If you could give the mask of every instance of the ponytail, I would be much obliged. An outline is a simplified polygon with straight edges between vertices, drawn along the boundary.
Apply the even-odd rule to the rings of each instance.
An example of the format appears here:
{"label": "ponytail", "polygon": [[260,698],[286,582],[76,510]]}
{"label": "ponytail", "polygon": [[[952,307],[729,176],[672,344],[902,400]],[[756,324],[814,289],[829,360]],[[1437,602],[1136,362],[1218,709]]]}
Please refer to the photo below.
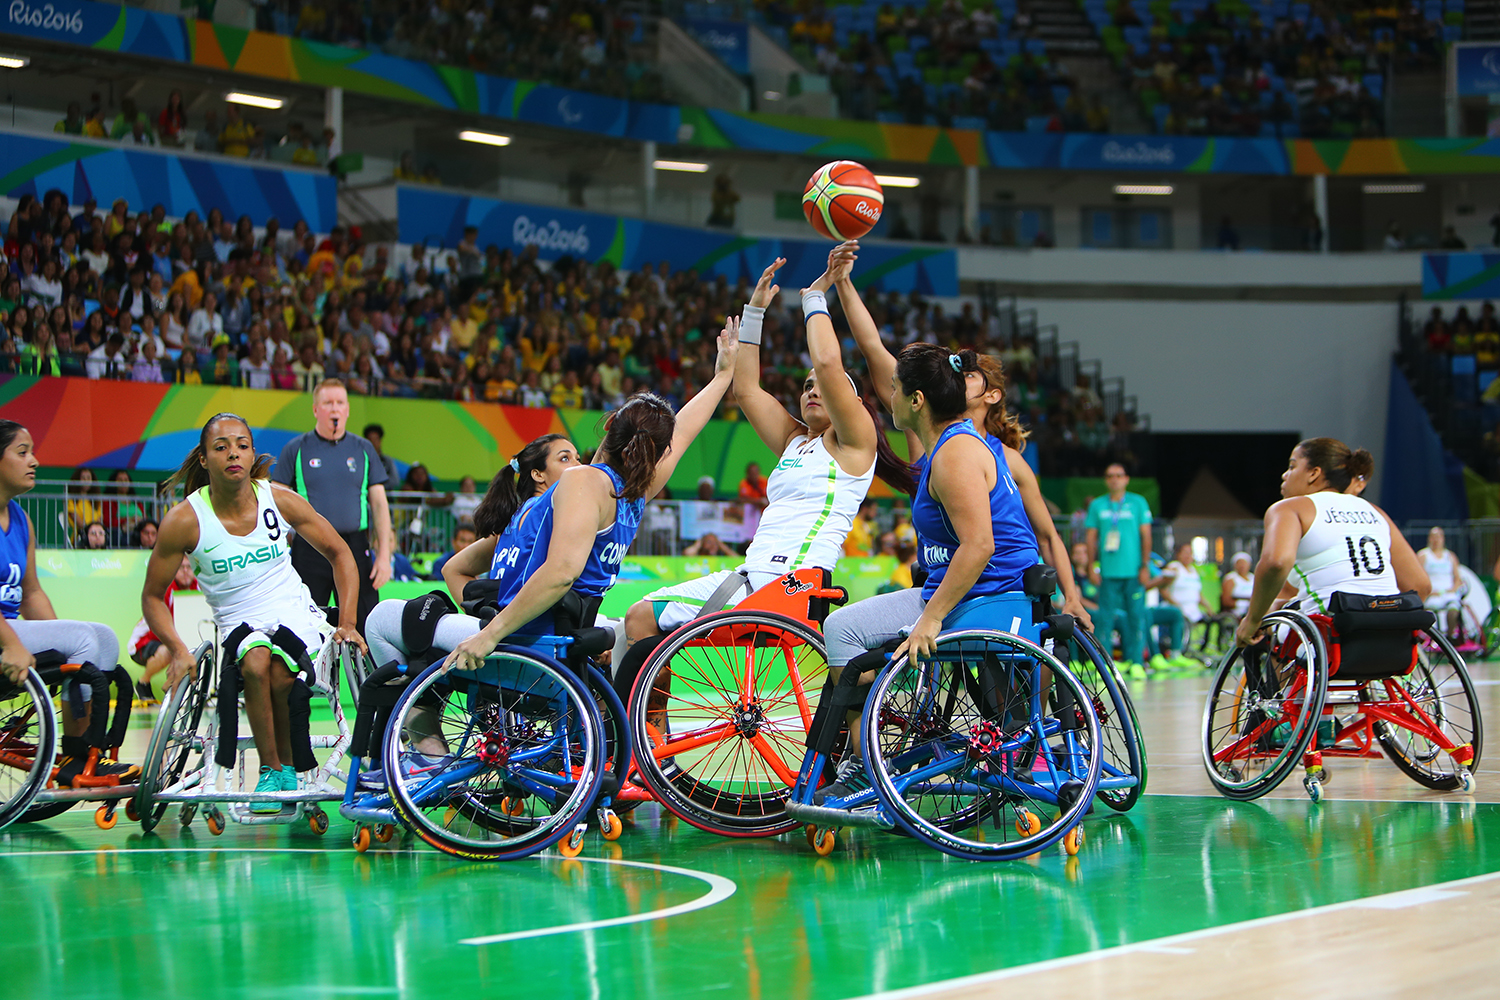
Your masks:
{"label": "ponytail", "polygon": [[917,478],[912,467],[895,452],[890,443],[877,410],[866,397],[859,397],[876,428],[876,459],[875,474],[895,491],[912,496],[916,494]]}
{"label": "ponytail", "polygon": [[1297,447],[1303,454],[1308,466],[1321,469],[1330,486],[1340,492],[1345,492],[1355,478],[1368,478],[1373,472],[1373,456],[1365,449],[1350,450],[1348,446],[1339,440],[1327,437],[1302,440]]}
{"label": "ponytail", "polygon": [[[171,494],[179,484],[183,486],[185,497],[209,484],[209,475],[205,463],[206,445],[211,427],[220,420],[233,420],[242,424],[251,440],[251,446],[253,451],[253,431],[244,417],[228,412],[221,412],[209,418],[200,431],[200,441],[190,452],[178,470],[162,483],[160,489],[163,494]],[[263,454],[255,457],[250,473],[250,479],[269,479],[272,462],[271,456]]]}
{"label": "ponytail", "polygon": [[484,497],[473,514],[476,533],[480,538],[499,535],[508,527],[517,510],[529,499],[537,494],[536,484],[532,477],[533,472],[545,469],[552,442],[561,439],[566,440],[566,435],[553,433],[541,436],[531,442],[507,463],[493,478]]}

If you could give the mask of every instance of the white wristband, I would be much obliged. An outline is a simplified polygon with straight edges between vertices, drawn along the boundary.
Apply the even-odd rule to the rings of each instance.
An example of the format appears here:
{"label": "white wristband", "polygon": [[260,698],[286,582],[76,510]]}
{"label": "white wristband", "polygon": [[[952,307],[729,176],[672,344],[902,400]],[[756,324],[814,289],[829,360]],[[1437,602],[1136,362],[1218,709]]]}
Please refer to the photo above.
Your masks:
{"label": "white wristband", "polygon": [[804,315],[804,322],[813,315],[817,313],[829,315],[828,307],[825,294],[821,291],[807,290],[802,293],[802,307]]}
{"label": "white wristband", "polygon": [[739,333],[739,343],[760,345],[762,340],[762,327],[765,308],[746,304],[743,309]]}

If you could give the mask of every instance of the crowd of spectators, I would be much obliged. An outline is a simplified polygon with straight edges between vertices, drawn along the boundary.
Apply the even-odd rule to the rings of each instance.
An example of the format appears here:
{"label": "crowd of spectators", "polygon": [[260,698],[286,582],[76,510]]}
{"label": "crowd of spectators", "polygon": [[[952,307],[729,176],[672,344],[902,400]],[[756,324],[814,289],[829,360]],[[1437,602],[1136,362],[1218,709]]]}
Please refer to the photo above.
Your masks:
{"label": "crowd of spectators", "polygon": [[1335,138],[1370,137],[1384,134],[1383,99],[1387,70],[1433,69],[1441,65],[1444,31],[1442,6],[1401,3],[1372,4],[1347,0],[1317,0],[1311,3],[1268,2],[1263,6],[1235,0],[1186,5],[1159,0],[1086,0],[1085,5],[1122,70],[1123,79],[1161,132],[1177,134]]}
{"label": "crowd of spectators", "polygon": [[286,134],[271,134],[261,125],[247,118],[240,104],[226,102],[221,111],[213,107],[205,111],[199,128],[189,121],[180,90],[171,90],[166,105],[153,117],[131,97],[122,98],[117,114],[109,114],[98,92],[91,95],[87,113],[79,101],[68,102],[65,116],[54,124],[55,133],[118,141],[127,145],[171,147],[244,158],[317,167],[330,165],[341,152],[334,128],[325,128],[317,135],[295,120],[289,123]]}
{"label": "crowd of spectators", "polygon": [[534,0],[530,2],[496,3],[491,0],[432,0],[414,5],[394,0],[258,0],[257,28],[320,42],[379,50],[390,56],[464,67],[491,74],[553,84],[616,97],[650,101],[666,101],[662,80],[645,55],[641,22],[619,6],[593,0]]}

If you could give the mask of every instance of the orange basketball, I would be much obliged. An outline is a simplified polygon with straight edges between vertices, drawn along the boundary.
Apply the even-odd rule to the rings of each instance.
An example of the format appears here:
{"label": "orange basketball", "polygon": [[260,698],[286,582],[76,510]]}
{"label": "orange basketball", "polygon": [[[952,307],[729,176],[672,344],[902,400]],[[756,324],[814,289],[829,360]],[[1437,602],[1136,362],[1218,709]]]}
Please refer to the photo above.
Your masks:
{"label": "orange basketball", "polygon": [[869,232],[879,220],[883,206],[883,190],[872,172],[856,161],[839,160],[823,165],[812,176],[805,187],[802,204],[806,219],[821,236],[840,241],[859,238]]}

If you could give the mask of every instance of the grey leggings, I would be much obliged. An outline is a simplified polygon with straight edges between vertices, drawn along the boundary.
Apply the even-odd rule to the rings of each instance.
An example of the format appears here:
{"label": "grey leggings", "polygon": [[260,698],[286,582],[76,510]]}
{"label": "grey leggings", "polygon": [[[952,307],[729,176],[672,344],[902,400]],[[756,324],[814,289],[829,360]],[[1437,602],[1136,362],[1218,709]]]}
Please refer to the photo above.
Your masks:
{"label": "grey leggings", "polygon": [[[410,654],[403,637],[402,622],[406,600],[392,599],[380,602],[370,613],[365,623],[365,635],[374,663],[378,666],[393,662],[406,663]],[[477,618],[461,614],[448,614],[438,620],[432,648],[450,651],[465,639],[479,632],[483,626]]]}
{"label": "grey leggings", "polygon": [[824,630],[827,643],[827,659],[831,669],[841,668],[854,657],[872,648],[878,648],[915,624],[921,615],[926,603],[919,588],[912,588],[869,598],[833,611],[826,620]]}
{"label": "grey leggings", "polygon": [[[45,650],[55,650],[69,663],[88,662],[105,671],[113,670],[119,659],[119,641],[113,630],[99,623],[74,620],[35,620],[11,619],[9,623],[24,647],[34,655]],[[92,698],[92,688],[83,686],[84,700]]]}

